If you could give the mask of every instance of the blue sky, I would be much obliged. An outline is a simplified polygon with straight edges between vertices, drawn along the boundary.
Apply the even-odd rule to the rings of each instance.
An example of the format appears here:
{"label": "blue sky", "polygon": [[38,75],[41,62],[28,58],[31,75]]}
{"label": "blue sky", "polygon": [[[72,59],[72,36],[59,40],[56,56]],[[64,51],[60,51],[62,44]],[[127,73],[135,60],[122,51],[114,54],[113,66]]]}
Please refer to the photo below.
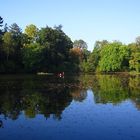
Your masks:
{"label": "blue sky", "polygon": [[24,30],[25,26],[32,23],[38,27],[51,26],[62,24],[64,32],[70,37],[73,41],[77,39],[82,39],[87,42],[89,50],[92,50],[96,40],[101,40],[106,39],[110,41],[115,40],[119,40],[125,43],[129,43],[135,41],[135,37],[140,36],[140,0],[0,0],[0,14],[8,24],[9,25],[15,22]]}

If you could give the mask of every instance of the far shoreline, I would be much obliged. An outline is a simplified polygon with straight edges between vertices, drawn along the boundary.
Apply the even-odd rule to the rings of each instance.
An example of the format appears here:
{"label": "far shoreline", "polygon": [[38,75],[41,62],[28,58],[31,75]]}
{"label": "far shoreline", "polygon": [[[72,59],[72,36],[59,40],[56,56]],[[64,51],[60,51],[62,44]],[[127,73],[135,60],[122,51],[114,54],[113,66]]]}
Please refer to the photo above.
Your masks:
{"label": "far shoreline", "polygon": [[[89,73],[91,72],[85,73],[81,72],[77,73],[68,73],[70,72],[67,73],[66,71],[65,75],[68,76],[72,76],[73,74],[73,76],[88,75],[118,75],[131,76],[140,75],[140,73],[138,72],[134,72],[136,71],[132,72],[93,72]],[[13,75],[22,76],[56,76],[57,72],[55,73],[40,72],[36,72],[38,73],[0,73],[0,76],[13,76],[11,75],[15,76]]]}

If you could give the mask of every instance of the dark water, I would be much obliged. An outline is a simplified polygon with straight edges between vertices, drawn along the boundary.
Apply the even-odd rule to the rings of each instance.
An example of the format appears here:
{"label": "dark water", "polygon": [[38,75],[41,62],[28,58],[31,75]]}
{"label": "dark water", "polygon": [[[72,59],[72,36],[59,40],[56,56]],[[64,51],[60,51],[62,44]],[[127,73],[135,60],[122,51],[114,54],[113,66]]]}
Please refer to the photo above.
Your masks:
{"label": "dark water", "polygon": [[87,75],[85,76],[70,77],[61,78],[49,76],[0,76],[0,140],[26,140],[30,139],[39,140],[37,139],[44,140],[50,139],[63,140],[110,140],[140,140],[140,76],[110,75]]}

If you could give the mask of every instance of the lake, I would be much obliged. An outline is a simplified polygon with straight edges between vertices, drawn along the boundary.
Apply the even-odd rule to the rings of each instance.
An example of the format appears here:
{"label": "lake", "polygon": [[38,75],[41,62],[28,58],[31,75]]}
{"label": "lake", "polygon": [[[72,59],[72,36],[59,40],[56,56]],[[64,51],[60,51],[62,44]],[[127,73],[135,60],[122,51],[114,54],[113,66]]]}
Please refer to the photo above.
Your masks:
{"label": "lake", "polygon": [[35,140],[48,140],[94,140],[140,140],[140,76],[131,76],[123,74],[115,75],[91,75],[69,76],[62,77],[39,75],[41,76],[33,75],[8,75],[10,76],[4,75],[0,75],[0,140],[26,140],[30,139]]}

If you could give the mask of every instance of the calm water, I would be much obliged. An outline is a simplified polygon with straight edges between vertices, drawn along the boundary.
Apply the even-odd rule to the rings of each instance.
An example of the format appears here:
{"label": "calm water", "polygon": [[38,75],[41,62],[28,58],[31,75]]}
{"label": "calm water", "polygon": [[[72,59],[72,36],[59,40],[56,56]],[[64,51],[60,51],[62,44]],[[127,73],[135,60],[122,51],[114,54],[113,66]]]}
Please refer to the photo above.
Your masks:
{"label": "calm water", "polygon": [[39,140],[37,139],[44,140],[50,139],[65,140],[112,140],[140,140],[140,76],[110,75],[87,75],[85,76],[70,77],[61,78],[49,76],[0,76],[0,140],[26,140],[30,139]]}

